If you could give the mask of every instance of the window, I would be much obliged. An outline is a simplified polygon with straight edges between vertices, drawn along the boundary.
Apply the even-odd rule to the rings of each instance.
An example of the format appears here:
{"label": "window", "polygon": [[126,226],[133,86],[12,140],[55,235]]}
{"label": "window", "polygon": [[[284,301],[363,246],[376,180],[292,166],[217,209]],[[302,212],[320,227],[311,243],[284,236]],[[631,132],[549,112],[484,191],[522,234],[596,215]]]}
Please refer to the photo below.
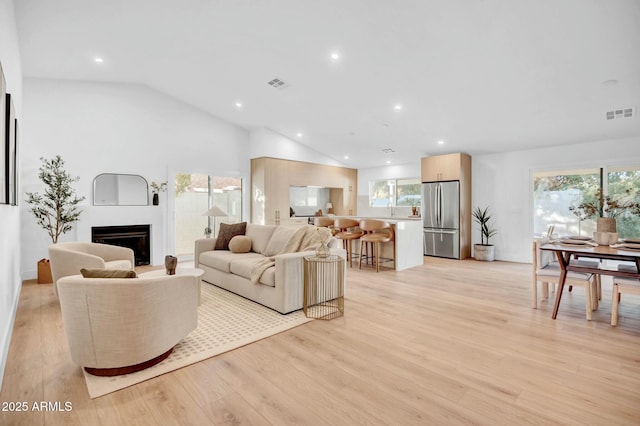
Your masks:
{"label": "window", "polygon": [[[193,255],[194,241],[199,238],[203,238],[207,227],[212,229],[213,235],[217,235],[220,223],[237,223],[242,221],[242,179],[235,177],[222,177],[199,174],[177,173],[175,179],[175,250],[176,256],[184,256]],[[212,206],[216,206],[227,215],[219,217],[211,217],[202,215]]]}
{"label": "window", "polygon": [[595,198],[600,185],[600,176],[599,169],[589,169],[587,170],[561,171],[538,173],[534,174],[534,233],[545,233],[550,225],[554,225],[556,234],[565,235],[590,235],[595,229],[595,221],[580,221],[578,216],[572,212],[571,207],[576,207],[585,200]]}
{"label": "window", "polygon": [[420,179],[400,179],[396,181],[396,188],[397,196],[395,206],[421,206],[421,189],[422,187]]}
{"label": "window", "polygon": [[640,167],[630,167],[612,167],[608,169],[607,176],[607,193],[612,200],[616,200],[622,205],[635,205],[635,207],[626,208],[615,212],[617,230],[620,237],[632,238],[636,238],[640,237],[640,211],[638,207],[640,200]]}
{"label": "window", "polygon": [[411,178],[413,179],[382,180],[370,181],[369,186],[369,205],[373,207],[408,206],[421,206],[421,182],[419,178]]}
{"label": "window", "polygon": [[[592,203],[597,205],[601,194],[624,205],[638,205],[640,194],[636,191],[640,186],[640,167],[611,167],[601,168],[535,173],[533,185],[534,233],[544,234],[550,225],[554,225],[557,235],[576,235],[591,236],[596,229],[596,218],[585,218],[577,207],[584,203]],[[637,237],[640,232],[640,219],[638,209],[631,207],[608,211],[600,209],[599,215],[616,216],[619,237]]]}

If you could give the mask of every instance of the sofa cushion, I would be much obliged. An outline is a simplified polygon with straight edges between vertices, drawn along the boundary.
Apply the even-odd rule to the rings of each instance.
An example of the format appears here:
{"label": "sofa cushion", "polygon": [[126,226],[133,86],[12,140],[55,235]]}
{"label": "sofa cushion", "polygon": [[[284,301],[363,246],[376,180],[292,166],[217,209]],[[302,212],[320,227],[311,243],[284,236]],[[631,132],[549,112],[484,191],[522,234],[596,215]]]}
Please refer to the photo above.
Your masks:
{"label": "sofa cushion", "polygon": [[286,244],[293,235],[301,227],[295,226],[278,226],[274,231],[268,244],[265,250],[264,255],[270,257],[280,253],[284,248]]}
{"label": "sofa cushion", "polygon": [[237,235],[232,238],[229,243],[229,250],[235,253],[247,253],[251,251],[252,243],[251,239],[245,235]]}
{"label": "sofa cushion", "polygon": [[220,223],[219,231],[214,250],[228,250],[228,246],[230,241],[234,236],[239,235],[245,235],[246,228],[247,222],[240,222],[242,223],[230,224]]}
{"label": "sofa cushion", "polygon": [[[236,257],[231,262],[230,269],[231,273],[247,279],[251,279],[251,273],[256,263],[264,259],[263,255],[258,257]],[[262,275],[258,283],[274,287],[275,287],[275,266],[267,269]]]}
{"label": "sofa cushion", "polygon": [[276,225],[263,225],[247,224],[246,231],[245,235],[251,238],[252,242],[252,251],[257,253],[264,254],[267,246],[271,237],[273,233],[276,228]]}
{"label": "sofa cushion", "polygon": [[232,260],[237,258],[239,259],[243,258],[264,259],[264,256],[257,253],[244,253],[240,254],[231,252],[231,251],[218,250],[216,251],[207,251],[200,254],[199,260],[200,264],[213,268],[226,273],[230,273],[230,264]]}
{"label": "sofa cushion", "polygon": [[80,272],[84,278],[137,278],[135,271],[131,270],[122,270],[100,269],[89,269],[81,268]]}

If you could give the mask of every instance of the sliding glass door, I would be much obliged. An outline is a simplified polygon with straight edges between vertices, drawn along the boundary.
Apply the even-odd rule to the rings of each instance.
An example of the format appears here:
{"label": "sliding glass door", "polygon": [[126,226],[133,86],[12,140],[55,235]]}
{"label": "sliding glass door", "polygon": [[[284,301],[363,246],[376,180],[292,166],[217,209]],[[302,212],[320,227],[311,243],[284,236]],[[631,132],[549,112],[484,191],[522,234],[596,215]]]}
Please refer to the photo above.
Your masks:
{"label": "sliding glass door", "polygon": [[614,212],[618,232],[620,236],[627,238],[636,238],[640,237],[640,213],[639,204],[640,200],[638,196],[640,189],[640,167],[610,167],[607,172],[606,176],[607,188],[606,192],[609,196],[611,200],[615,200],[621,208]]}
{"label": "sliding glass door", "polygon": [[[185,257],[194,254],[194,240],[205,237],[205,229],[210,227],[213,236],[217,235],[220,223],[236,223],[242,221],[242,179],[237,177],[225,177],[199,174],[177,173],[175,179],[175,245],[174,249],[177,256]],[[217,207],[215,216],[207,216],[206,214],[213,206]]]}

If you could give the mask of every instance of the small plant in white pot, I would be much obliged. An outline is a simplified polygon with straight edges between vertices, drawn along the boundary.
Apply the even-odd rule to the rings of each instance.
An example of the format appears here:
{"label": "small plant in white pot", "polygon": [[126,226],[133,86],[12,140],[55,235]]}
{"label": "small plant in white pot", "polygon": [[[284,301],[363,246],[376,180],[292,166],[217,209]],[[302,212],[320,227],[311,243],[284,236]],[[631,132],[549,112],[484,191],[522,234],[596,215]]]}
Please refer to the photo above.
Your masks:
{"label": "small plant in white pot", "polygon": [[492,227],[491,218],[489,211],[489,207],[484,208],[476,207],[472,213],[474,221],[480,225],[481,243],[474,245],[474,256],[476,260],[487,261],[494,261],[494,246],[488,242],[491,236],[496,235],[498,231]]}

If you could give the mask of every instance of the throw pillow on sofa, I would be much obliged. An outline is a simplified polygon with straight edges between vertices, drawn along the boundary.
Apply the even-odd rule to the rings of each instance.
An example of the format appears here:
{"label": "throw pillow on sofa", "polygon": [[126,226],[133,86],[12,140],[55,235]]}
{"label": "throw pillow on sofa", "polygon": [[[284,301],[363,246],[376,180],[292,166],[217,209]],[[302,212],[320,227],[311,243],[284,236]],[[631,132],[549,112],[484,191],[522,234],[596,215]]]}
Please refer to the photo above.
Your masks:
{"label": "throw pillow on sofa", "polygon": [[219,228],[219,232],[214,249],[215,250],[228,250],[230,241],[234,236],[241,235],[245,235],[247,222],[240,222],[242,223],[230,224],[221,223]]}
{"label": "throw pillow on sofa", "polygon": [[242,235],[235,235],[230,241],[228,245],[230,251],[234,253],[246,253],[250,252],[252,245],[252,240],[248,236]]}
{"label": "throw pillow on sofa", "polygon": [[85,278],[137,278],[135,271],[129,270],[120,270],[98,269],[88,269],[82,268],[80,271],[84,279]]}

